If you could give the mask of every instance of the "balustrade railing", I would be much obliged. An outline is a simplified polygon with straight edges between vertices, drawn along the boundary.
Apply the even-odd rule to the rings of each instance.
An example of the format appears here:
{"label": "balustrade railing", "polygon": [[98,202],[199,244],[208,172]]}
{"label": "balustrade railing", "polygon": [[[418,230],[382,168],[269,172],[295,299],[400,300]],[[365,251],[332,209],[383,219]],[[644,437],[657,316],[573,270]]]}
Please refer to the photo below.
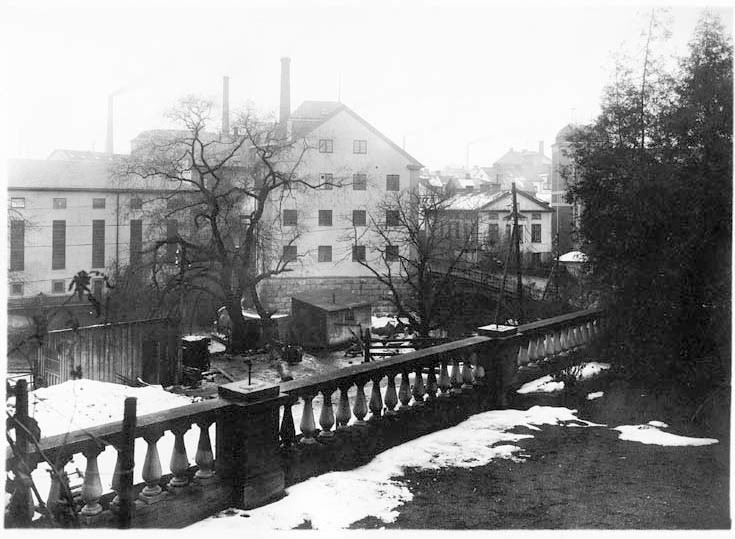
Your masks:
{"label": "balustrade railing", "polygon": [[[512,335],[492,336],[480,335],[411,352],[375,362],[359,364],[316,376],[282,383],[263,400],[248,402],[247,393],[235,383],[220,387],[221,398],[203,401],[137,418],[133,434],[145,456],[134,461],[142,483],[136,489],[138,503],[148,506],[203,486],[221,481],[235,484],[229,474],[217,474],[220,469],[232,470],[245,465],[238,462],[221,463],[228,459],[247,458],[242,450],[220,452],[219,439],[228,439],[228,449],[238,437],[247,437],[251,406],[267,403],[277,413],[261,440],[275,439],[282,448],[328,444],[346,429],[390,422],[418,413],[431,414],[440,403],[462,402],[462,396],[489,392],[488,387],[496,387],[502,369],[498,362],[510,362],[514,368],[550,357],[564,354],[586,345],[599,336],[603,323],[600,310],[589,310],[522,325]],[[7,448],[6,459],[7,468],[16,471],[16,488],[28,495],[18,497],[18,503],[32,513],[32,499],[27,478],[44,460],[54,464],[45,505],[52,512],[70,502],[67,470],[80,455],[84,460],[83,483],[73,502],[82,518],[94,521],[105,509],[118,510],[120,500],[121,476],[125,471],[121,452],[121,423],[113,423],[41,439],[31,444],[26,433],[16,436],[21,447]],[[111,447],[118,457],[112,473],[103,469],[102,462]],[[244,419],[245,423],[233,428],[232,417]],[[162,459],[168,463],[169,479],[165,480]],[[18,462],[15,450],[21,450],[23,465]],[[211,431],[215,431],[217,444],[212,443]]]}

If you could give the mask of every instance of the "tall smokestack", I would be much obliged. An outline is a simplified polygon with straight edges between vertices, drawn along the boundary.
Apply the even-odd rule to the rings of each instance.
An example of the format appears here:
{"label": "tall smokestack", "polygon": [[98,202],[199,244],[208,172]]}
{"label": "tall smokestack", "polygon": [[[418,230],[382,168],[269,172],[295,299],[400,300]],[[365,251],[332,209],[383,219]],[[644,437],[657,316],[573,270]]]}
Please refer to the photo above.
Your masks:
{"label": "tall smokestack", "polygon": [[538,146],[539,150],[538,151],[541,156],[545,155],[544,154],[544,143],[543,141],[539,141]]}
{"label": "tall smokestack", "polygon": [[113,154],[113,94],[109,94],[108,99],[107,129],[105,148],[105,152],[109,154]]}
{"label": "tall smokestack", "polygon": [[230,117],[229,104],[229,76],[223,76],[222,106],[222,125],[221,130],[223,135],[230,135]]}
{"label": "tall smokestack", "polygon": [[282,125],[285,125],[290,115],[290,57],[283,57],[281,60],[281,78],[280,101],[280,109],[279,120]]}

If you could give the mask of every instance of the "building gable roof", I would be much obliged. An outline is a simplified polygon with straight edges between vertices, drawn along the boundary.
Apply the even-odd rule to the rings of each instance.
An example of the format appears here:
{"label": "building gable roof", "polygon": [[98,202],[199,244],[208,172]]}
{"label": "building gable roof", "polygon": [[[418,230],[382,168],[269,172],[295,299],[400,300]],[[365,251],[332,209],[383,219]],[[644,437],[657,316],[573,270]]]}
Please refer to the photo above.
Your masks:
{"label": "building gable roof", "polygon": [[[473,193],[457,195],[452,200],[447,208],[448,210],[493,211],[495,210],[491,207],[504,199],[511,197],[511,191],[506,190],[493,193]],[[529,200],[538,206],[538,211],[547,212],[551,212],[552,210],[548,203],[538,199],[530,193],[521,190],[517,190],[517,195],[522,196]]]}
{"label": "building gable roof", "polygon": [[326,101],[304,101],[293,113],[290,118],[292,122],[292,136],[301,138],[306,136],[314,130],[325,123],[330,119],[342,112],[349,114],[375,135],[380,138],[396,151],[411,162],[411,165],[419,168],[424,166],[421,163],[347,106],[342,103]]}

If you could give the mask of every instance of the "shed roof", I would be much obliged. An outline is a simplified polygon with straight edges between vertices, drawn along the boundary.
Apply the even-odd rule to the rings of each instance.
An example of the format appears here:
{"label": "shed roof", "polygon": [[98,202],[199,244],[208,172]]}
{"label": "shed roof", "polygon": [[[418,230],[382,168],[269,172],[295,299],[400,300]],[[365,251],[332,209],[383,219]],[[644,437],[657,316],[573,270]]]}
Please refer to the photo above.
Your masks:
{"label": "shed roof", "polygon": [[294,300],[311,305],[324,311],[331,312],[344,310],[371,305],[372,303],[360,297],[340,289],[323,289],[321,290],[304,293],[292,296],[292,300]]}

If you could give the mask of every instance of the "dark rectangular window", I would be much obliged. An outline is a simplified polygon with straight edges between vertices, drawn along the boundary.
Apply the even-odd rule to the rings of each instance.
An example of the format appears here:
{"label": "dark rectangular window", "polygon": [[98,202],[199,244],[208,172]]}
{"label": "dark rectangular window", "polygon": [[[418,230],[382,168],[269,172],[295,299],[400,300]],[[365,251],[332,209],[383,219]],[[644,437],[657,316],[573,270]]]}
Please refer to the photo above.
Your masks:
{"label": "dark rectangular window", "polygon": [[499,213],[496,211],[491,211],[487,213],[488,219],[489,220],[498,220],[499,218]]}
{"label": "dark rectangular window", "polygon": [[25,198],[23,197],[12,197],[11,199],[11,203],[10,207],[16,209],[26,208],[25,207]]}
{"label": "dark rectangular window", "polygon": [[66,220],[54,220],[52,224],[52,270],[65,269],[66,241]]}
{"label": "dark rectangular window", "polygon": [[365,140],[353,140],[353,153],[356,154],[366,154],[367,152],[367,141]]}
{"label": "dark rectangular window", "polygon": [[298,218],[297,215],[297,210],[293,209],[284,209],[283,212],[282,222],[283,226],[296,226]]}
{"label": "dark rectangular window", "polygon": [[365,246],[352,246],[352,261],[365,261],[366,257],[366,250]]}
{"label": "dark rectangular window", "polygon": [[129,245],[130,257],[130,264],[133,265],[140,263],[142,255],[142,220],[138,219],[130,220],[130,241]]}
{"label": "dark rectangular window", "polygon": [[93,198],[92,205],[93,209],[104,209],[106,206],[106,199],[104,198]]}
{"label": "dark rectangular window", "polygon": [[400,215],[399,210],[386,210],[386,215],[385,222],[386,226],[391,227],[400,225]]}
{"label": "dark rectangular window", "polygon": [[322,187],[322,189],[328,190],[332,190],[333,186],[333,182],[334,182],[332,173],[320,173],[320,179],[319,183]]}
{"label": "dark rectangular window", "polygon": [[93,220],[92,227],[92,268],[101,268],[105,266],[105,220]]}
{"label": "dark rectangular window", "polygon": [[284,262],[296,261],[297,255],[297,245],[284,245],[283,248],[283,252],[282,257]]}
{"label": "dark rectangular window", "polygon": [[320,139],[319,142],[319,152],[322,153],[333,153],[333,140],[331,139]]}
{"label": "dark rectangular window", "polygon": [[134,210],[138,210],[142,209],[143,202],[141,198],[137,197],[134,197],[130,199],[130,209]]}
{"label": "dark rectangular window", "polygon": [[367,182],[366,174],[353,174],[353,190],[366,190]]}
{"label": "dark rectangular window", "polygon": [[318,215],[318,226],[332,226],[332,210],[319,210]]}
{"label": "dark rectangular window", "polygon": [[537,213],[536,212],[532,213],[532,220],[541,220],[541,213]]}
{"label": "dark rectangular window", "polygon": [[103,292],[103,287],[104,283],[103,279],[94,279],[92,282],[92,292],[93,296],[97,299],[101,299]]}
{"label": "dark rectangular window", "polygon": [[63,280],[56,280],[52,281],[52,293],[57,294],[61,294],[65,293],[65,281]]}
{"label": "dark rectangular window", "polygon": [[366,226],[366,210],[353,210],[353,215],[352,220],[353,226]]}
{"label": "dark rectangular window", "polygon": [[332,262],[332,246],[318,246],[318,262]]}
{"label": "dark rectangular window", "polygon": [[385,249],[385,258],[386,262],[394,262],[399,260],[399,246],[395,245],[387,245]]}
{"label": "dark rectangular window", "polygon": [[400,188],[400,176],[398,175],[390,174],[386,176],[386,190],[391,191],[398,191]]}
{"label": "dark rectangular window", "polygon": [[53,201],[53,208],[56,209],[66,209],[67,205],[67,201],[66,198],[54,198]]}
{"label": "dark rectangular window", "polygon": [[541,243],[541,224],[532,224],[532,234],[531,241],[534,243]]}
{"label": "dark rectangular window", "polygon": [[10,223],[10,262],[9,271],[24,271],[24,247],[25,221],[13,220]]}
{"label": "dark rectangular window", "polygon": [[176,257],[177,246],[176,242],[178,238],[178,221],[174,219],[170,219],[166,221],[166,239],[168,243],[166,245],[165,260],[168,262],[174,262]]}
{"label": "dark rectangular window", "polygon": [[23,294],[23,283],[12,283],[11,286],[11,290],[10,295],[13,296],[22,296]]}

